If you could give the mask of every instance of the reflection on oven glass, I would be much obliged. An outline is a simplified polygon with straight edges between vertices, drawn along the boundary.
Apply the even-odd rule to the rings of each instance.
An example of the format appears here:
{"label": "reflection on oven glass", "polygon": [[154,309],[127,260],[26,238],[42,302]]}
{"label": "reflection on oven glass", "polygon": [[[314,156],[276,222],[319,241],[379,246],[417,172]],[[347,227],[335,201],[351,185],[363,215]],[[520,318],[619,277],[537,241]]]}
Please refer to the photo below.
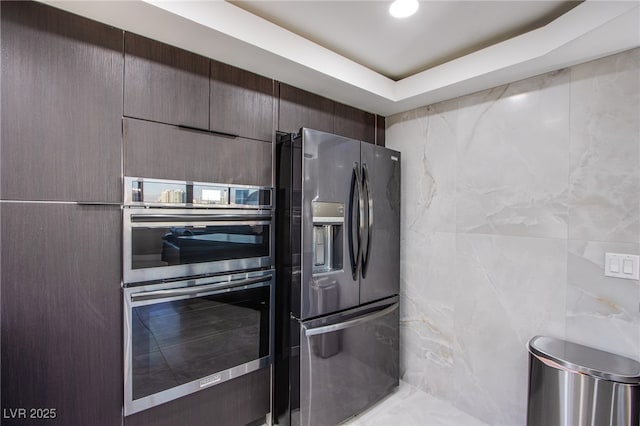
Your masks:
{"label": "reflection on oven glass", "polygon": [[161,203],[186,203],[186,191],[182,190],[169,189],[162,191],[162,192],[158,201]]}
{"label": "reflection on oven glass", "polygon": [[236,259],[264,257],[269,256],[269,232],[268,225],[228,225],[230,226],[182,227],[137,227],[132,230],[132,269],[139,269],[175,265],[200,263]]}
{"label": "reflection on oven glass", "polygon": [[269,293],[268,286],[224,294],[172,301],[137,307],[133,308],[132,323],[132,342],[133,400],[138,399],[227,369],[268,355],[269,329]]}
{"label": "reflection on oven glass", "polygon": [[265,189],[256,189],[238,188],[232,187],[231,190],[232,194],[231,201],[236,205],[259,206],[267,206],[271,204],[271,200],[270,191]]}
{"label": "reflection on oven glass", "polygon": [[142,195],[142,199],[137,200],[140,201],[167,204],[183,204],[187,202],[187,196],[186,185],[179,183],[157,182],[145,182],[143,191],[139,190],[140,182],[133,182],[134,189],[137,189]]}
{"label": "reflection on oven glass", "polygon": [[259,204],[259,190],[243,190],[237,189],[235,192],[236,204],[247,205],[255,205]]}
{"label": "reflection on oven glass", "polygon": [[228,187],[218,187],[198,185],[193,185],[193,204],[228,204]]}

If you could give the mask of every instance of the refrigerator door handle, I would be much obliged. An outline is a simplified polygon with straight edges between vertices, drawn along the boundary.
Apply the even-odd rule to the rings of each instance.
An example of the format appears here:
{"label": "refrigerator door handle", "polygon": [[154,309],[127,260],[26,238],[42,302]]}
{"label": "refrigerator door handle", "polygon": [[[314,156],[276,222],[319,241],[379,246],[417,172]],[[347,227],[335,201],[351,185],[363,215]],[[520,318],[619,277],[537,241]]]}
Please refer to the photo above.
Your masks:
{"label": "refrigerator door handle", "polygon": [[302,325],[305,330],[305,336],[311,336],[329,333],[357,326],[384,316],[398,309],[399,303],[396,302],[379,310],[342,322],[308,329]]}
{"label": "refrigerator door handle", "polygon": [[[358,280],[358,272],[360,268],[360,262],[362,249],[361,245],[363,228],[362,217],[364,210],[361,190],[362,186],[359,163],[355,162],[353,167],[349,205],[349,222],[348,237],[352,275],[354,280]],[[354,247],[354,239],[353,235],[354,227],[353,219],[354,211],[354,196],[357,191],[357,197],[358,208],[356,216],[357,238],[356,236],[357,247]]]}
{"label": "refrigerator door handle", "polygon": [[363,163],[362,172],[363,188],[366,193],[367,215],[367,241],[365,250],[362,251],[362,277],[366,278],[370,256],[371,242],[373,227],[373,200],[370,193],[369,176],[366,163]]}

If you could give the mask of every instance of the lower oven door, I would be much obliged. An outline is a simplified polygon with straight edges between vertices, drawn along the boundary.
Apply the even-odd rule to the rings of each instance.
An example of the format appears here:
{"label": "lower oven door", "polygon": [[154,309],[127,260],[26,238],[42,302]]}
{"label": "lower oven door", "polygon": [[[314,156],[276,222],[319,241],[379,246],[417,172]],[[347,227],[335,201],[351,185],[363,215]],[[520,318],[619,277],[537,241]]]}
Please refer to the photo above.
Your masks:
{"label": "lower oven door", "polygon": [[231,379],[269,365],[272,361],[272,338],[274,279],[274,271],[262,271],[124,289],[125,395],[125,415],[129,415]]}
{"label": "lower oven door", "polygon": [[[398,296],[390,298],[339,313],[301,323],[300,332],[299,363],[292,363],[299,366],[299,371],[292,374],[293,382],[291,409],[292,423],[307,426],[321,426],[336,425],[368,408],[399,386],[399,321]],[[298,383],[300,389],[294,389]],[[299,413],[295,412],[298,405]]]}

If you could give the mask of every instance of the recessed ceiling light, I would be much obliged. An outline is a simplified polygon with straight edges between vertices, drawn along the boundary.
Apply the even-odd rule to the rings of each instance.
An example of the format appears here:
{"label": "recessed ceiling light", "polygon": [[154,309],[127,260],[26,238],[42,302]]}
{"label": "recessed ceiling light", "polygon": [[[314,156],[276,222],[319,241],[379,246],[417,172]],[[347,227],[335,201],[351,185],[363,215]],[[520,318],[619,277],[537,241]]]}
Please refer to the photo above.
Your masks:
{"label": "recessed ceiling light", "polygon": [[389,13],[394,17],[399,18],[403,18],[408,17],[414,14],[419,8],[419,4],[417,0],[395,0],[389,8]]}

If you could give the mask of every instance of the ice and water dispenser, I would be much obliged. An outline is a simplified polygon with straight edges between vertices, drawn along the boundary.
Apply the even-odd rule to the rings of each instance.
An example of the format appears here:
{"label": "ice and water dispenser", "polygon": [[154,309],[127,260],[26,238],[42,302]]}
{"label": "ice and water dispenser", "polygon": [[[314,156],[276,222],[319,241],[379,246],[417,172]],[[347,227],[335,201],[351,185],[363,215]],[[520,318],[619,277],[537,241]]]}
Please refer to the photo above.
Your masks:
{"label": "ice and water dispenser", "polygon": [[[332,272],[343,270],[344,203],[324,202],[312,202],[313,216],[313,244],[312,289],[315,293],[314,301],[318,304],[316,308],[318,312],[325,314],[337,311],[339,307],[339,290],[338,283],[332,276]],[[312,343],[314,353],[322,358],[328,358],[338,353],[341,347],[340,332],[336,332],[314,336]]]}
{"label": "ice and water dispenser", "polygon": [[313,214],[313,274],[320,274],[342,269],[343,265],[343,239],[344,217],[344,203],[318,202],[312,202]]}

